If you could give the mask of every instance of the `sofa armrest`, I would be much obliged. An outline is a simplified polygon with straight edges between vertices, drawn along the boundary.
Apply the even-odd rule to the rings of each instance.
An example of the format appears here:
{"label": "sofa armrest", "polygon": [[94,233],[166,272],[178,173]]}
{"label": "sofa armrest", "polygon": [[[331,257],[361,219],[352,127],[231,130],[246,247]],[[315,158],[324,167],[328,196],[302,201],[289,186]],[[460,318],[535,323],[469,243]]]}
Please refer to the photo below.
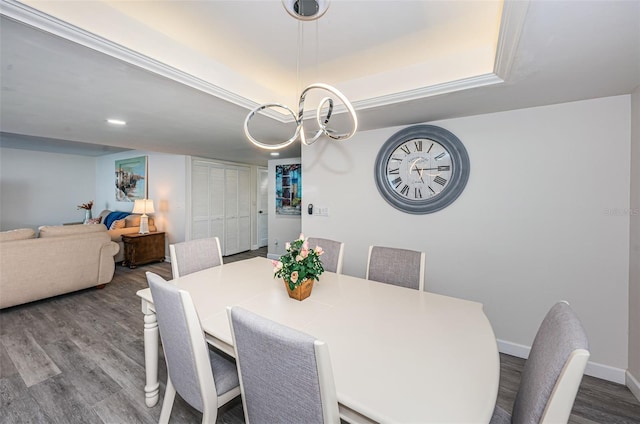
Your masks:
{"label": "sofa armrest", "polygon": [[[112,230],[107,231],[112,241],[116,242],[118,243],[122,241],[121,236],[127,234],[135,234],[139,232],[140,228],[139,227],[128,227]],[[154,232],[158,229],[153,225],[149,225],[149,231]]]}
{"label": "sofa armrest", "polygon": [[111,241],[103,245],[100,251],[100,258],[98,280],[98,284],[105,284],[111,281],[113,277],[115,271],[115,267],[114,256],[119,252],[120,248],[119,244]]}
{"label": "sofa armrest", "polygon": [[108,233],[111,238],[112,241],[117,242],[121,242],[122,240],[121,236],[124,234],[134,234],[139,232],[139,227],[124,227],[126,228],[122,228],[113,230],[108,230]]}

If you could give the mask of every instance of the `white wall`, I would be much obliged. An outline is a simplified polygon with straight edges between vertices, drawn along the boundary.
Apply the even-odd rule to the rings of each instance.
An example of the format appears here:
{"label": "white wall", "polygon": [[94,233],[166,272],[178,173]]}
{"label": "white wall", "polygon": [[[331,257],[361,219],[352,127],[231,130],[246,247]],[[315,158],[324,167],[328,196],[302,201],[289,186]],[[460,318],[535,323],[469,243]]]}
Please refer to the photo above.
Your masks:
{"label": "white wall", "polygon": [[[83,222],[85,214],[85,210],[78,210],[77,206],[95,199],[96,176],[95,171],[96,160],[92,157],[4,148],[0,148],[0,231],[28,227],[36,229],[42,225],[59,225],[70,222]],[[94,206],[93,213],[97,213]]]}
{"label": "white wall", "polygon": [[471,173],[465,191],[452,205],[436,213],[416,216],[400,212],[388,205],[377,192],[374,180],[374,162],[379,149],[388,138],[402,127],[360,132],[344,143],[319,142],[302,150],[304,186],[303,209],[310,203],[329,207],[329,217],[302,215],[303,233],[345,241],[344,273],[361,277],[365,275],[367,247],[372,244],[408,248],[427,252],[425,290],[482,302],[503,349],[526,355],[542,318],[555,301],[567,299],[582,318],[592,346],[591,361],[604,366],[590,366],[588,373],[623,382],[628,357],[629,218],[616,212],[629,208],[630,95],[433,122],[455,133],[467,147],[471,163]]}
{"label": "white wall", "polygon": [[185,210],[187,162],[190,158],[186,156],[139,151],[129,151],[98,157],[96,165],[96,203],[94,210],[96,214],[105,209],[130,212],[133,208],[133,202],[116,202],[115,193],[115,160],[143,156],[148,156],[148,198],[153,199],[156,212],[152,215],[158,230],[166,232],[166,244],[183,241],[185,240],[186,214]]}
{"label": "white wall", "polygon": [[[269,235],[268,254],[271,257],[279,256],[285,253],[285,243],[297,239],[300,234],[301,226],[301,216],[276,215],[275,210],[275,169],[276,165],[301,163],[300,158],[293,158],[291,159],[281,159],[268,161],[268,172],[269,176],[268,187],[268,205],[269,209],[268,228]],[[303,169],[302,178],[302,200],[304,204],[307,191],[307,185]]]}
{"label": "white wall", "polygon": [[638,87],[632,96],[631,114],[632,118],[631,141],[631,183],[630,218],[630,250],[629,307],[629,371],[627,384],[632,390],[636,397],[640,400],[640,87]]}

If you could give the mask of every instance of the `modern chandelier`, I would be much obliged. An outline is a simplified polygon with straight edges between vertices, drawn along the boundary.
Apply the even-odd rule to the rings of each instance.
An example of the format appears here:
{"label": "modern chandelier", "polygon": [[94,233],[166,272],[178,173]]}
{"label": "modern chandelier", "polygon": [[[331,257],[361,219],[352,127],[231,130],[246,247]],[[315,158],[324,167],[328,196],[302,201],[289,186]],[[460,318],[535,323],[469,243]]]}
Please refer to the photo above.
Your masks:
{"label": "modern chandelier", "polygon": [[[275,150],[287,147],[299,138],[302,144],[311,145],[321,137],[325,136],[332,140],[346,140],[352,137],[357,130],[358,123],[355,111],[349,100],[336,88],[324,83],[313,83],[303,89],[299,98],[298,111],[297,115],[290,107],[280,103],[269,103],[263,104],[250,111],[244,122],[244,133],[248,140],[256,146],[264,149]],[[278,108],[286,110],[291,116],[296,124],[295,130],[292,136],[287,140],[274,144],[263,143],[252,136],[249,130],[249,121],[259,112],[272,108]],[[352,127],[351,131],[344,133],[339,133],[328,127],[334,108],[334,99],[330,97],[325,97],[320,100],[316,110],[316,121],[319,128],[309,140],[304,130],[303,119],[306,94],[313,90],[321,90],[330,93],[343,103],[349,115]],[[282,0],[283,5],[289,14],[300,21],[309,21],[316,20],[324,14],[329,6],[329,0]],[[298,61],[300,53],[300,44],[298,54]]]}

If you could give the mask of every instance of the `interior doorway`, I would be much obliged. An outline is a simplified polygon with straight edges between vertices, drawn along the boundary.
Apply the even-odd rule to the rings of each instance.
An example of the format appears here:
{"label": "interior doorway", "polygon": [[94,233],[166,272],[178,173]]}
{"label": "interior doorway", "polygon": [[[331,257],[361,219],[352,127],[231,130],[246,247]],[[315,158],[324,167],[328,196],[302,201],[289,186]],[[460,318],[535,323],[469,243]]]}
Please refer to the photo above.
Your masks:
{"label": "interior doorway", "polygon": [[257,234],[258,248],[268,246],[268,170],[265,168],[258,168],[257,177],[258,190],[257,191]]}

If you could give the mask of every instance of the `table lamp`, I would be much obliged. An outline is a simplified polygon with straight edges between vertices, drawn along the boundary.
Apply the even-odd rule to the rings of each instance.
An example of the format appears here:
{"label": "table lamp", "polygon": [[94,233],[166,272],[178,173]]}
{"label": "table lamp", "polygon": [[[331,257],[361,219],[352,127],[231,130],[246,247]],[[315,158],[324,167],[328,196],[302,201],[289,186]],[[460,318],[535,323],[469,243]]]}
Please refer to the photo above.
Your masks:
{"label": "table lamp", "polygon": [[139,234],[144,234],[149,233],[148,220],[147,213],[153,213],[155,212],[152,200],[148,199],[139,199],[135,201],[134,207],[132,213],[142,213],[140,220]]}

